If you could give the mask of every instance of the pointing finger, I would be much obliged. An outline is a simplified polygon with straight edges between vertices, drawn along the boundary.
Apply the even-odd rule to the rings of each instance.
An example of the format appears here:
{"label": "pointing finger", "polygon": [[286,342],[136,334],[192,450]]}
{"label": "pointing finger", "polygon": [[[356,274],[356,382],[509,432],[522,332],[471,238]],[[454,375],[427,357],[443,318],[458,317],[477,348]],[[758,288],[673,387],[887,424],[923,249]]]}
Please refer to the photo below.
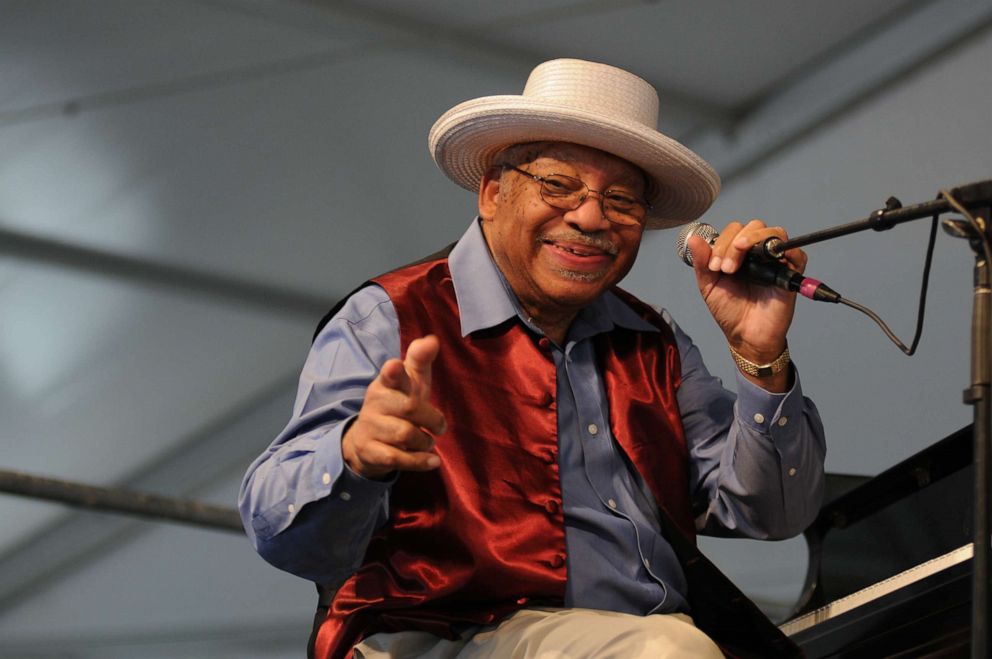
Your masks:
{"label": "pointing finger", "polygon": [[378,378],[385,387],[407,394],[411,393],[413,386],[403,362],[398,359],[389,359],[383,366],[380,371]]}
{"label": "pointing finger", "polygon": [[436,336],[428,335],[428,336],[416,339],[409,344],[403,364],[409,376],[419,383],[421,389],[420,394],[425,397],[429,397],[431,386],[431,365],[438,355],[440,348],[440,344]]}

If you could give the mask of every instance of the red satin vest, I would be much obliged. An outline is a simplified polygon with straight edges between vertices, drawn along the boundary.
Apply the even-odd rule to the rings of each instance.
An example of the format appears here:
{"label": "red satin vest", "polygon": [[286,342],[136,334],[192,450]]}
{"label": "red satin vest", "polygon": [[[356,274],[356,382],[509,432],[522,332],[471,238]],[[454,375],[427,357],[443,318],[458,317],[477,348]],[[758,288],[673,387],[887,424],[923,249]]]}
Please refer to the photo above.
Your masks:
{"label": "red satin vest", "polygon": [[[341,586],[316,637],[315,657],[347,657],[355,643],[372,633],[419,630],[450,638],[465,626],[492,623],[531,603],[562,606],[566,581],[566,545],[557,455],[556,374],[549,341],[531,334],[516,318],[462,338],[454,288],[446,259],[437,259],[398,270],[373,280],[387,291],[398,313],[402,353],[413,339],[433,332],[443,346],[432,370],[433,403],[444,413],[449,429],[435,440],[442,466],[433,472],[404,472],[391,489],[389,522],[373,536],[360,569]],[[654,495],[657,503],[691,544],[695,538],[688,483],[688,456],[676,397],[681,365],[672,330],[652,309],[620,290],[614,291],[660,332],[639,332],[621,328],[597,337],[596,347],[609,404],[613,435]]]}

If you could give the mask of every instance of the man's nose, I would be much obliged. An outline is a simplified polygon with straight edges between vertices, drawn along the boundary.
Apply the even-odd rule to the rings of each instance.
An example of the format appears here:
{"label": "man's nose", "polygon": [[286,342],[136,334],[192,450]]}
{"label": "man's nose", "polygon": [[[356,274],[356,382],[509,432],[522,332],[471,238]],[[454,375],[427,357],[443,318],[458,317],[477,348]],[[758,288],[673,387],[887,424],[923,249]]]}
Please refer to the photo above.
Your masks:
{"label": "man's nose", "polygon": [[577,229],[585,233],[591,233],[605,230],[609,228],[609,221],[604,215],[601,203],[601,197],[598,192],[590,191],[579,206],[565,214],[564,219]]}

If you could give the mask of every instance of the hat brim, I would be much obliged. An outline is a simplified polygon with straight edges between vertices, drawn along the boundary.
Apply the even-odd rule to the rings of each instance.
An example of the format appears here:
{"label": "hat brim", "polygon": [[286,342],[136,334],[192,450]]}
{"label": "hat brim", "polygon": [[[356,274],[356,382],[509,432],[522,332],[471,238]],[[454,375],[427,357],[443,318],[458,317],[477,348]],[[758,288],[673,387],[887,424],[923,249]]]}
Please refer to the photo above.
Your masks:
{"label": "hat brim", "polygon": [[696,154],[675,140],[642,125],[621,123],[610,117],[537,99],[511,95],[478,98],[459,104],[440,117],[429,133],[429,147],[434,161],[449,178],[468,190],[477,191],[483,175],[493,163],[493,157],[501,150],[513,144],[540,141],[561,141],[592,147],[617,156],[641,168],[656,183],[646,223],[648,229],[670,228],[698,219],[712,204],[720,191],[720,178],[713,168]]}

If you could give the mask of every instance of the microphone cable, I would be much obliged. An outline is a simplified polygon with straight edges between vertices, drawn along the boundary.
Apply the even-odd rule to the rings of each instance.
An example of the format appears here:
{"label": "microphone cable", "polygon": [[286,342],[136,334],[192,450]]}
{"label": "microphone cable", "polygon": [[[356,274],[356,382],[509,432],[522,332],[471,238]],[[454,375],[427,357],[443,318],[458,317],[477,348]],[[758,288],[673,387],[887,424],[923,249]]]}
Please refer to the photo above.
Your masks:
{"label": "microphone cable", "polygon": [[852,300],[840,296],[838,302],[863,313],[873,320],[881,329],[886,336],[907,356],[912,356],[915,352],[922,336],[929,281],[936,236],[938,216],[935,214],[932,219],[919,298],[917,320],[914,337],[909,348],[904,344],[878,315],[870,309]]}
{"label": "microphone cable", "polygon": [[[875,321],[889,339],[895,343],[906,356],[911,356],[915,353],[922,335],[930,274],[935,243],[938,217],[935,213],[932,220],[921,285],[915,334],[909,348],[897,337],[880,317],[868,308],[853,301],[841,297],[838,301],[863,313]],[[959,213],[965,218],[974,233],[973,239],[977,238],[981,245],[986,263],[992,264],[992,247],[987,236],[975,217],[946,189],[941,189],[938,198],[942,197]]]}

